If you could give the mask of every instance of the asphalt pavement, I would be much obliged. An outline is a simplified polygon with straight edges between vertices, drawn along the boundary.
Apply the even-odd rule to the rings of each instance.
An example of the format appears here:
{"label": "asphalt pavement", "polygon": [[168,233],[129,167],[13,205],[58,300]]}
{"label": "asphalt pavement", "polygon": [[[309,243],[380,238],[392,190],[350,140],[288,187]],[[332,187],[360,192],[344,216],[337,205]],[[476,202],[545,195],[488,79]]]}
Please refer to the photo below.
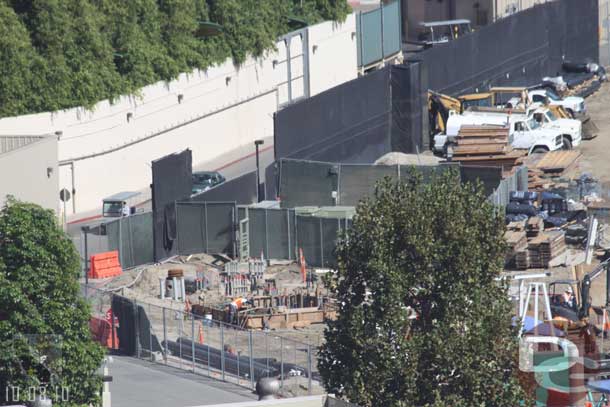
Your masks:
{"label": "asphalt pavement", "polygon": [[110,384],[110,388],[113,407],[145,407],[154,406],[181,407],[219,404],[226,403],[228,404],[256,400],[257,396],[249,390],[236,385],[197,375],[171,367],[157,364],[125,356],[113,356],[113,362],[109,364],[109,372],[113,379]]}

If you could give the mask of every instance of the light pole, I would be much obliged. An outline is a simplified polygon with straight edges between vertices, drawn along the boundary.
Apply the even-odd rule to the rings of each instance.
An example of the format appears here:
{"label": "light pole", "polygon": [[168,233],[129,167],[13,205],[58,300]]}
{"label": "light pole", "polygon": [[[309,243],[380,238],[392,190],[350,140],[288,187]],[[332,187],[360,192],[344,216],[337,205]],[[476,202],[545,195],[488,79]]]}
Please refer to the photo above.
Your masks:
{"label": "light pole", "polygon": [[256,178],[257,190],[256,188],[257,194],[257,202],[261,202],[261,191],[260,184],[260,172],[259,151],[259,146],[265,143],[264,142],[263,140],[256,140],[254,141],[256,152]]}

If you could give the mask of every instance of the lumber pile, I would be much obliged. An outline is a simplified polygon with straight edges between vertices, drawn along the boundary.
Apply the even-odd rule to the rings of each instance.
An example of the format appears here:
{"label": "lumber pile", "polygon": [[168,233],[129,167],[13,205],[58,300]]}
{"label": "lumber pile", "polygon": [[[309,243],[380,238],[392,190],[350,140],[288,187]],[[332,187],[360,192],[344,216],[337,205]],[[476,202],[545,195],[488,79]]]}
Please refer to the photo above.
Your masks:
{"label": "lumber pile", "polygon": [[582,155],[580,151],[572,150],[560,150],[546,153],[543,157],[536,165],[536,169],[545,174],[551,174],[555,176],[560,176],[572,169],[575,166]]}
{"label": "lumber pile", "polygon": [[527,247],[527,239],[526,234],[524,230],[519,231],[513,230],[506,230],[504,237],[508,247],[505,259],[505,264],[513,264],[515,261],[516,253],[523,250]]}
{"label": "lumber pile", "polygon": [[461,127],[459,132],[455,139],[455,146],[453,152],[453,161],[460,162],[473,166],[493,166],[502,167],[504,171],[509,172],[515,167],[521,165],[526,152],[519,150],[514,150],[509,143],[509,127],[487,125],[481,126],[466,125]]}
{"label": "lumber pile", "polygon": [[527,238],[533,238],[538,236],[544,229],[544,220],[537,216],[528,219],[527,221],[526,230]]}
{"label": "lumber pile", "polygon": [[517,269],[538,268],[547,268],[552,260],[558,256],[562,255],[567,249],[565,241],[565,232],[561,231],[553,231],[551,232],[543,232],[528,241],[526,249],[518,250],[515,254],[515,265]]}

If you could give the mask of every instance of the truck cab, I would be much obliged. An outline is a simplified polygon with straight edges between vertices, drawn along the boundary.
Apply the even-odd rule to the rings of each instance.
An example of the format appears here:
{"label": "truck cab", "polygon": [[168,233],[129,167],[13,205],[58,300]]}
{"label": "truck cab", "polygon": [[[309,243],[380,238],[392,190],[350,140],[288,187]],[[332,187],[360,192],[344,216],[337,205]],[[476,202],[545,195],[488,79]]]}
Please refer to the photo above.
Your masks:
{"label": "truck cab", "polygon": [[582,140],[582,122],[574,119],[560,118],[551,110],[547,108],[540,108],[531,110],[530,109],[529,116],[534,118],[544,128],[548,128],[556,130],[562,133],[564,140],[564,148],[569,149],[580,145]]}

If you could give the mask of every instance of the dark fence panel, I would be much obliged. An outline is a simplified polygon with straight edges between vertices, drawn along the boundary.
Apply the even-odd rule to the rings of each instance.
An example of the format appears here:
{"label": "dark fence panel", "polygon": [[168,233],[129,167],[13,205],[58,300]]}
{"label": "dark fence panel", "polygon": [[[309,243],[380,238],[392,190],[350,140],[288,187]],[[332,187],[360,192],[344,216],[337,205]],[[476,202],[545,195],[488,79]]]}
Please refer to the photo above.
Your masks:
{"label": "dark fence panel", "polygon": [[492,194],[499,184],[502,179],[502,167],[461,167],[460,171],[462,182],[470,182],[475,183],[480,181],[483,185],[484,191],[486,195]]}
{"label": "dark fence panel", "polygon": [[108,237],[108,250],[119,250],[119,255],[120,263],[123,268],[131,268],[140,265],[154,262],[153,249],[153,233],[152,212],[147,212],[117,219],[106,224],[106,233]]}
{"label": "dark fence panel", "polygon": [[255,203],[257,201],[256,182],[256,170],[223,183],[206,191],[193,196],[188,201],[201,202],[205,201],[210,202],[235,201],[239,204],[244,205]]}
{"label": "dark fence panel", "polygon": [[343,165],[340,167],[339,198],[339,204],[343,206],[356,206],[362,198],[373,196],[377,182],[387,176],[394,178],[398,178],[398,170],[397,166],[381,166],[359,165]]}
{"label": "dark fence panel", "polygon": [[313,266],[322,264],[323,255],[322,244],[322,236],[320,222],[320,218],[297,215],[297,242],[298,248],[302,250],[307,264]]}
{"label": "dark fence panel", "polygon": [[279,195],[282,207],[293,208],[297,206],[330,206],[335,204],[332,194],[337,188],[339,166],[335,164],[318,162],[289,160],[282,160],[280,163],[280,188]]}
{"label": "dark fence panel", "polygon": [[557,74],[564,60],[583,61],[598,61],[599,56],[598,43],[598,0],[561,0],[533,7],[508,17],[452,42],[434,47],[418,54],[415,58],[421,61],[427,71],[429,88],[439,92],[454,95],[485,90],[490,86],[513,85],[533,85],[541,82],[542,77]]}
{"label": "dark fence panel", "polygon": [[391,66],[335,87],[310,98],[286,107],[277,113],[274,120],[275,156],[276,160],[284,157],[337,162],[366,163],[371,162],[391,150],[390,130],[391,110],[390,78]]}
{"label": "dark fence panel", "polygon": [[296,218],[295,211],[291,209],[243,208],[244,211],[240,218],[248,217],[248,229],[250,257],[259,257],[262,253],[264,258],[281,259],[296,259]]}
{"label": "dark fence panel", "polygon": [[236,254],[236,238],[235,231],[237,209],[235,202],[176,202],[177,237],[177,249],[179,254],[184,255],[203,252],[208,253],[224,253],[232,256]]}
{"label": "dark fence panel", "polygon": [[192,160],[191,151],[187,149],[182,152],[166,156],[152,162],[152,171],[153,177],[152,192],[154,259],[158,261],[176,254],[174,243],[176,237],[175,222],[175,212],[174,201],[189,197],[192,190]]}
{"label": "dark fence panel", "polygon": [[[458,164],[443,164],[436,166],[415,166],[401,165],[399,169],[398,166],[338,164],[297,160],[283,159],[280,162],[280,191],[281,207],[286,208],[292,208],[302,206],[354,206],[362,199],[373,194],[376,182],[387,175],[406,179],[412,170],[419,172],[425,180],[430,179],[434,171],[446,171],[452,168],[460,169]],[[333,196],[337,196],[336,202]]]}

